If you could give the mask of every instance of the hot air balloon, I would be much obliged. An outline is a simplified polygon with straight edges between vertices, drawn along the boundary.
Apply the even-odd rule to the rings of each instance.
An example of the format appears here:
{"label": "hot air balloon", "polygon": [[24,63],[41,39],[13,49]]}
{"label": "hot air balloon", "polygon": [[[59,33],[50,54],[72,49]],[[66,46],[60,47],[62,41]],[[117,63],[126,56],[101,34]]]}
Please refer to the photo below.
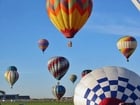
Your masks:
{"label": "hot air balloon", "polygon": [[44,52],[48,47],[49,43],[48,40],[44,39],[40,39],[38,42],[38,44],[39,48],[42,50],[43,54]]}
{"label": "hot air balloon", "polygon": [[15,66],[12,66],[8,67],[8,69],[5,73],[4,75],[6,80],[7,80],[11,87],[12,88],[15,83],[18,79],[19,77],[19,73],[17,72],[17,68]]}
{"label": "hot air balloon", "polygon": [[61,80],[61,78],[65,75],[68,70],[69,66],[70,65],[68,60],[64,57],[60,56],[56,56],[51,58],[48,60],[48,69],[51,74],[52,74],[55,79],[60,80]]}
{"label": "hot air balloon", "polygon": [[62,85],[57,84],[57,85],[52,87],[52,92],[55,97],[59,100],[62,98],[66,91],[65,87]]}
{"label": "hot air balloon", "polygon": [[123,67],[113,66],[107,66],[105,67],[99,68],[94,70],[88,74],[83,78],[82,78],[75,88],[74,95],[74,105],[119,105],[119,103],[130,103],[135,105],[139,105],[140,103],[140,76],[134,72]]}
{"label": "hot air balloon", "polygon": [[126,57],[127,61],[129,61],[129,57],[132,55],[135,50],[137,46],[137,42],[135,38],[131,36],[123,36],[125,37],[121,37],[117,42],[117,47],[122,54]]}
{"label": "hot air balloon", "polygon": [[83,70],[81,74],[81,77],[83,77],[87,74],[91,72],[93,70],[87,69],[85,70]]}
{"label": "hot air balloon", "polygon": [[73,74],[71,74],[69,80],[70,78],[70,80],[73,84],[77,79],[77,75]]}
{"label": "hot air balloon", "polygon": [[[73,38],[76,34],[84,25],[88,19],[91,14],[92,10],[92,0],[46,0],[46,9],[48,16],[50,20],[59,31],[67,38]],[[71,48],[72,44],[70,41],[68,44],[69,48],[70,46]]]}
{"label": "hot air balloon", "polygon": [[140,0],[131,0],[132,2],[136,7],[140,12]]}

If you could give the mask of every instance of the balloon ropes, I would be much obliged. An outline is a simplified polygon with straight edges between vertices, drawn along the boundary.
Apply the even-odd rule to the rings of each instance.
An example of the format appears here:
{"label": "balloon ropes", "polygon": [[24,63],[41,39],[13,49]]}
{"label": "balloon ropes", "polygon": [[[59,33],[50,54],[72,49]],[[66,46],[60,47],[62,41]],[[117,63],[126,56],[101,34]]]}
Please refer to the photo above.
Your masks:
{"label": "balloon ropes", "polygon": [[80,81],[77,85],[75,89],[74,96],[74,105],[123,105],[119,103],[131,103],[131,105],[139,105],[140,101],[140,76],[132,71],[127,69],[123,67],[111,66],[108,66],[104,67],[97,69],[94,70],[88,74],[83,78]]}
{"label": "balloon ropes", "polygon": [[14,84],[15,84],[19,77],[19,73],[17,72],[17,68],[14,66],[9,66],[7,70],[4,75],[5,78],[10,85],[11,89],[12,88]]}
{"label": "balloon ropes", "polygon": [[[92,10],[92,0],[46,0],[46,9],[48,16],[50,20],[54,25],[64,36],[64,37],[69,39],[74,37],[78,31],[82,28],[88,19],[91,14]],[[69,48],[70,47],[72,47],[72,43],[70,40],[68,43]]]}
{"label": "balloon ropes", "polygon": [[133,54],[137,46],[137,41],[134,37],[130,36],[123,36],[125,37],[121,37],[117,42],[117,47],[120,52],[124,55],[127,60],[128,61],[129,61],[129,57]]}

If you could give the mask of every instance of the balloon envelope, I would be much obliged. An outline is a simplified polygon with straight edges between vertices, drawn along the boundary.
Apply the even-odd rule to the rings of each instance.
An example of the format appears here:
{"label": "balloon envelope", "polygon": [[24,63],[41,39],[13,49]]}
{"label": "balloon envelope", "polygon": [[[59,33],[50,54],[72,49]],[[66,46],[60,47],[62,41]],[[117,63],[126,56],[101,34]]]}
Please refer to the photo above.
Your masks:
{"label": "balloon envelope", "polygon": [[11,66],[7,68],[9,69],[5,72],[4,76],[6,80],[7,80],[11,87],[12,88],[15,83],[18,79],[19,77],[19,73],[17,72],[17,68],[14,66]]}
{"label": "balloon envelope", "polygon": [[69,80],[70,78],[70,80],[73,84],[77,79],[77,75],[73,74],[71,74]]}
{"label": "balloon envelope", "polygon": [[81,77],[83,77],[87,74],[91,72],[93,70],[87,69],[85,70],[83,70],[81,74]]}
{"label": "balloon envelope", "polygon": [[39,47],[42,51],[43,53],[46,49],[46,47],[47,49],[49,44],[48,40],[44,39],[40,39],[38,42],[38,45]]}
{"label": "balloon envelope", "polygon": [[125,37],[121,37],[117,42],[117,47],[122,54],[126,57],[127,61],[129,61],[129,57],[132,55],[135,50],[137,46],[137,42],[135,38],[131,36],[123,36]]}
{"label": "balloon envelope", "polygon": [[49,18],[54,25],[59,31],[63,33],[63,35],[67,38],[73,38],[74,36],[81,28],[86,22],[90,15],[92,10],[92,0],[46,0],[46,8],[48,15]]}
{"label": "balloon envelope", "polygon": [[59,100],[62,98],[66,91],[65,87],[61,85],[57,84],[57,85],[52,87],[52,92],[55,97]]}
{"label": "balloon envelope", "polygon": [[65,75],[68,70],[69,66],[70,65],[68,60],[64,57],[60,56],[56,56],[51,58],[48,60],[48,69],[51,74],[52,74],[55,79],[60,80],[61,80],[61,78]]}
{"label": "balloon envelope", "polygon": [[135,105],[139,105],[140,101],[140,76],[135,73],[132,71],[122,67],[112,66],[108,66],[106,67],[105,67],[93,70],[93,71],[88,74],[83,78],[80,81],[77,85],[75,89],[74,96],[74,105],[117,105],[121,102],[129,103],[133,103]]}

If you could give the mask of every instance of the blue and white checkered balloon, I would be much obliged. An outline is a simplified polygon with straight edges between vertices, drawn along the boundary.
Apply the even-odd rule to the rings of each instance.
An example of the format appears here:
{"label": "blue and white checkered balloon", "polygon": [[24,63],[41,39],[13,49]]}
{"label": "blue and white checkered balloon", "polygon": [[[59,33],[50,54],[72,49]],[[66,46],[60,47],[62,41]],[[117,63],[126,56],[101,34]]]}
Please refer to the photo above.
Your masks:
{"label": "blue and white checkered balloon", "polygon": [[[113,99],[113,102],[109,102],[112,104],[110,105],[118,105],[119,102],[133,103],[135,105],[140,105],[140,76],[135,73],[134,72],[122,67],[111,66],[107,66],[102,68],[93,70],[92,72],[88,74],[83,78],[80,81],[77,85],[75,89],[74,98],[74,105],[109,105],[107,104],[103,104],[103,100],[108,99],[109,99],[108,101],[112,100]],[[115,98],[116,101],[114,101]]]}

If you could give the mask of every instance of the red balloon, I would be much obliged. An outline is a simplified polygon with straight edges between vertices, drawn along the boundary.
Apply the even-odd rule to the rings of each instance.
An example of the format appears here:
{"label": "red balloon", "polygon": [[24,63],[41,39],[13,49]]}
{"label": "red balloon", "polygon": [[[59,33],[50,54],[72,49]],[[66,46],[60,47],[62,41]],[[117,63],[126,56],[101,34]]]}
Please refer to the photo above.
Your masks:
{"label": "red balloon", "polygon": [[68,70],[69,66],[69,62],[65,57],[59,56],[54,56],[56,57],[51,57],[53,58],[49,59],[48,64],[48,68],[49,72],[53,75],[55,79],[59,80],[65,75]]}

